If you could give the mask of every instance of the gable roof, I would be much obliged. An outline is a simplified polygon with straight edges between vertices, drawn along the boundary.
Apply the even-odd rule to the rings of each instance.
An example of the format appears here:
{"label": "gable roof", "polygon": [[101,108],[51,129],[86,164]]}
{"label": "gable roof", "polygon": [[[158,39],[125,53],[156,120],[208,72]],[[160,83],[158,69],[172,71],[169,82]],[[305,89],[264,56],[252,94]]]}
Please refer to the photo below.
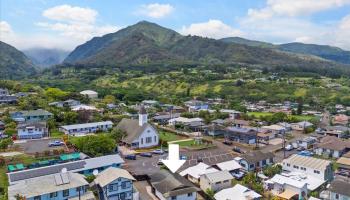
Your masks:
{"label": "gable roof", "polygon": [[126,132],[127,135],[124,139],[123,137],[123,141],[127,143],[131,143],[140,136],[147,127],[151,127],[153,128],[150,124],[146,123],[141,126],[139,126],[139,124],[138,120],[123,118],[116,128],[125,132]]}
{"label": "gable roof", "polygon": [[342,178],[338,177],[333,181],[331,183],[329,189],[331,192],[343,195],[350,197],[350,189],[349,191],[350,185],[350,179],[348,178]]}
{"label": "gable roof", "polygon": [[326,169],[326,167],[330,165],[331,163],[331,161],[321,159],[305,156],[295,154],[284,160],[282,161],[285,162],[292,163],[292,164],[309,168],[313,169],[322,170],[322,171]]}
{"label": "gable roof", "polygon": [[239,184],[236,184],[234,187],[230,188],[224,189],[216,193],[214,196],[216,200],[247,200],[261,198],[262,196],[254,191],[246,187]]}
{"label": "gable roof", "polygon": [[125,178],[131,180],[135,180],[135,179],[127,170],[111,167],[108,168],[96,176],[94,183],[99,185],[102,187],[103,187],[109,184],[115,180],[119,178]]}
{"label": "gable roof", "polygon": [[186,194],[199,191],[201,190],[195,186],[189,181],[185,178],[175,173],[171,173],[168,171],[164,170],[160,170],[160,171],[154,174],[150,175],[150,182],[152,186],[166,198],[183,194]]}
{"label": "gable roof", "polygon": [[184,176],[189,175],[193,177],[198,179],[202,174],[210,173],[213,172],[217,172],[218,170],[214,168],[213,168],[206,164],[201,162],[200,161],[197,165],[190,167],[181,172],[180,173],[181,176]]}
{"label": "gable roof", "polygon": [[261,151],[254,151],[241,155],[241,158],[245,159],[248,163],[256,163],[262,160],[267,160],[265,159],[273,158],[274,156],[274,154],[270,152],[265,153]]}
{"label": "gable roof", "polygon": [[220,171],[209,173],[203,174],[203,176],[204,176],[212,183],[220,182],[222,181],[229,180],[233,179],[233,176],[226,170],[222,171]]}
{"label": "gable roof", "polygon": [[317,145],[318,148],[322,148],[326,149],[335,150],[341,151],[347,148],[349,148],[350,150],[350,141],[340,139],[340,138],[332,136],[327,136],[323,138],[322,138],[320,143],[318,144]]}
{"label": "gable roof", "polygon": [[217,163],[216,166],[221,170],[226,170],[230,171],[240,169],[243,167],[235,160],[228,160],[230,161],[220,162],[222,163]]}

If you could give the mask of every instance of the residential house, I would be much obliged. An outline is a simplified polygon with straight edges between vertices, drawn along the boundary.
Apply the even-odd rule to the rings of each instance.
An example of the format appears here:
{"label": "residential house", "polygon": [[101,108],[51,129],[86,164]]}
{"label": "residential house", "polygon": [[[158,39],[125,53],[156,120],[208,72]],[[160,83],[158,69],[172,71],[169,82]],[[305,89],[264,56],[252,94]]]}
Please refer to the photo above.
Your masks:
{"label": "residential house", "polygon": [[321,180],[329,181],[333,179],[333,172],[332,168],[331,161],[311,157],[294,154],[295,155],[291,155],[289,158],[283,160],[282,165],[282,169],[286,171],[293,172],[298,172],[307,174],[312,176]]}
{"label": "residential house", "polygon": [[36,139],[49,136],[48,135],[48,128],[46,124],[46,122],[25,122],[17,125],[17,134],[19,139]]}
{"label": "residential house", "polygon": [[23,122],[24,121],[36,122],[37,121],[45,121],[53,117],[53,114],[47,111],[42,109],[39,109],[37,110],[22,111],[12,112],[10,114],[11,118],[15,121]]}
{"label": "residential house", "polygon": [[292,130],[292,125],[288,123],[284,122],[280,122],[276,124],[281,126],[288,132]]}
{"label": "residential house", "polygon": [[0,88],[0,96],[5,96],[9,95],[9,93],[8,89],[4,88]]}
{"label": "residential house", "polygon": [[98,111],[98,109],[94,106],[87,105],[81,104],[80,105],[72,106],[71,109],[73,111],[83,111],[81,110],[88,111]]}
{"label": "residential house", "polygon": [[99,131],[106,131],[112,129],[113,123],[110,121],[104,121],[100,122],[97,122],[81,124],[67,125],[62,126],[58,129],[68,135],[72,135],[75,136],[79,135],[79,136],[88,134],[89,133],[95,133]]}
{"label": "residential house", "polygon": [[235,178],[226,170],[224,171],[220,171],[209,173],[202,174],[200,177],[200,188],[204,191],[210,190],[215,192],[219,191],[223,189],[230,188],[231,186],[232,180]]}
{"label": "residential house", "polygon": [[235,119],[239,118],[241,114],[241,112],[235,110],[225,109],[220,109],[220,112],[223,113],[227,113],[229,114],[229,118],[234,120]]}
{"label": "residential house", "polygon": [[165,125],[169,123],[169,120],[180,117],[180,113],[166,113],[164,114],[159,114],[158,116],[158,114],[152,118],[154,122]]}
{"label": "residential house", "polygon": [[349,116],[342,114],[337,114],[339,115],[335,115],[332,122],[333,122],[333,126],[334,125],[346,126],[349,122]]}
{"label": "residential house", "polygon": [[328,189],[330,192],[330,200],[349,200],[350,198],[350,179],[348,178],[342,177],[338,177],[333,181],[332,181]]}
{"label": "residential house", "polygon": [[93,188],[96,188],[99,198],[99,200],[111,200],[115,199],[130,200],[137,199],[138,193],[134,191],[133,183],[136,179],[127,171],[125,169],[113,168],[109,168],[96,175],[95,179],[92,183]]}
{"label": "residential house", "polygon": [[140,103],[146,107],[153,107],[160,104],[159,103],[159,102],[155,100],[144,100]]}
{"label": "residential house", "polygon": [[197,165],[190,167],[179,173],[182,176],[186,178],[193,183],[198,184],[200,183],[200,176],[207,173],[209,173],[220,171],[202,162],[199,162]]}
{"label": "residential house", "polygon": [[168,121],[169,125],[174,125],[178,124],[187,125],[193,123],[202,123],[203,121],[203,119],[199,118],[192,118],[180,117],[176,117],[178,118],[173,118]]}
{"label": "residential house", "polygon": [[12,95],[2,95],[4,96],[0,96],[0,104],[13,104],[17,103],[18,99],[16,96]]}
{"label": "residential house", "polygon": [[303,122],[293,123],[291,125],[292,130],[303,131],[309,128],[313,127],[313,124],[307,121],[301,121]]}
{"label": "residential house", "polygon": [[341,170],[349,171],[350,173],[350,152],[349,152],[345,154],[336,161],[337,166],[338,164],[338,169]]}
{"label": "residential house", "polygon": [[[279,134],[284,134],[286,132],[286,128],[283,127],[283,126],[276,124],[272,124],[274,125],[267,126],[263,126],[260,128],[264,130],[268,130],[270,131],[274,134],[272,135],[275,136]],[[269,138],[272,139],[274,138]]]}
{"label": "residential house", "polygon": [[75,173],[69,172],[62,172],[64,173],[59,173],[27,179],[26,180],[14,185],[10,185],[8,188],[8,196],[9,200],[17,200],[16,195],[19,195],[23,197],[27,200],[48,200],[52,199],[59,200],[63,200],[70,199],[76,197],[92,200],[94,199],[94,196],[88,192],[88,183],[83,175]]}
{"label": "residential house", "polygon": [[150,175],[150,182],[152,189],[153,194],[157,197],[162,200],[196,200],[197,198],[197,192],[201,190],[192,184],[190,181],[176,173],[170,173],[169,171],[165,170],[160,170],[160,171],[154,174]]}
{"label": "residential house", "polygon": [[90,99],[94,99],[98,98],[98,93],[96,91],[90,90],[83,90],[85,91],[81,91],[80,94],[86,96]]}
{"label": "residential house", "polygon": [[242,128],[243,127],[249,127],[250,123],[250,121],[237,119],[233,119],[235,120],[230,120],[229,123],[234,127]]}
{"label": "residential house", "polygon": [[242,168],[242,167],[239,163],[238,161],[234,160],[228,160],[230,161],[221,162],[214,165],[214,167],[215,167],[222,171],[226,171],[225,170],[231,173],[231,175],[233,175],[239,173],[239,172]]}
{"label": "residential house", "polygon": [[56,102],[49,103],[50,106],[63,107],[72,107],[77,106],[81,104],[80,101],[79,101],[72,99],[67,99],[69,100]]}
{"label": "residential house", "polygon": [[270,130],[266,129],[256,129],[258,130],[257,137],[258,141],[259,139],[259,143],[269,144],[269,141],[272,139],[276,138],[276,133]]}
{"label": "residential house", "polygon": [[271,191],[274,195],[279,197],[283,199],[305,199],[307,196],[308,192],[307,183],[301,179],[297,179],[292,177],[280,175],[281,174],[276,174],[275,176],[268,180],[264,182],[264,188],[267,190]]}
{"label": "residential house", "polygon": [[307,137],[297,140],[298,147],[302,147],[306,149],[307,149],[311,148],[315,143],[316,145],[317,139],[314,137]]}
{"label": "residential house", "polygon": [[209,105],[206,103],[202,101],[196,100],[192,100],[184,102],[185,106],[187,107],[189,112],[192,112],[200,110],[207,110],[209,109]]}
{"label": "residential house", "polygon": [[349,127],[343,126],[328,126],[326,127],[325,128],[325,134],[330,136],[334,136],[339,138],[343,138],[345,137],[348,132],[349,134],[350,129]]}
{"label": "residential house", "polygon": [[218,192],[214,195],[215,200],[258,200],[262,199],[262,196],[254,191],[246,187],[239,184],[236,184],[234,187],[230,188],[224,189]]}
{"label": "residential house", "polygon": [[139,114],[139,118],[138,120],[130,119],[125,119],[127,118],[122,119],[120,123],[117,125],[117,129],[124,131],[127,134],[125,138],[122,139],[122,141],[134,149],[144,148],[148,148],[156,146],[159,144],[159,135],[157,130],[152,125],[148,123],[148,115],[143,105],[140,109]]}
{"label": "residential house", "polygon": [[342,156],[344,154],[350,151],[350,141],[341,139],[333,136],[327,136],[323,138],[322,138],[315,148],[314,151],[317,155],[322,155],[328,157],[334,158],[338,158]]}
{"label": "residential house", "polygon": [[208,125],[206,129],[205,133],[210,136],[218,136],[225,135],[226,132],[225,127],[224,125],[221,125],[213,123],[209,125]]}
{"label": "residential house", "polygon": [[225,136],[231,140],[243,143],[250,144],[255,144],[256,142],[257,134],[257,130],[252,128],[246,128],[232,127],[228,127],[224,130],[226,131]]}
{"label": "residential house", "polygon": [[36,168],[32,168],[20,171],[12,172],[7,174],[8,178],[9,185],[13,185],[29,179],[59,173],[64,169],[69,172],[74,172],[85,175],[92,175],[94,171],[101,172],[106,169],[110,167],[120,168],[124,161],[118,154],[109,155],[73,161],[51,165],[43,167]]}
{"label": "residential house", "polygon": [[260,169],[264,168],[265,166],[272,165],[274,162],[274,154],[270,152],[265,152],[267,153],[260,151],[254,151],[241,155],[240,165],[247,171],[253,171],[257,169],[257,168]]}

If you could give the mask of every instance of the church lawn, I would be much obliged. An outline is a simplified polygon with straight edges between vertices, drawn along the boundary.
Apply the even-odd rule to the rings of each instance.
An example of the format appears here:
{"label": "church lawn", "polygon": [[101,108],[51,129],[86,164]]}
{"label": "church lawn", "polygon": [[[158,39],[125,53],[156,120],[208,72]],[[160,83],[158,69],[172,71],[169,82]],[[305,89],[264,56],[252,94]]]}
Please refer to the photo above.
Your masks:
{"label": "church lawn", "polygon": [[160,140],[165,141],[163,142],[167,142],[179,140],[186,139],[186,137],[178,135],[175,134],[170,132],[164,131],[160,131],[159,134]]}

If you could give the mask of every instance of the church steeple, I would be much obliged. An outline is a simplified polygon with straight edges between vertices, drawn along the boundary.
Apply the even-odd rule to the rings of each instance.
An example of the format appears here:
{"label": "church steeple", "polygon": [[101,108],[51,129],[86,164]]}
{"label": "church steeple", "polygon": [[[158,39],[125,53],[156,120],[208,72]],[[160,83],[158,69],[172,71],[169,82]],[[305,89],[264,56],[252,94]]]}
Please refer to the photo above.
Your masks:
{"label": "church steeple", "polygon": [[148,119],[148,115],[146,111],[146,110],[143,105],[140,107],[139,114],[139,126],[143,126],[146,122],[147,124]]}

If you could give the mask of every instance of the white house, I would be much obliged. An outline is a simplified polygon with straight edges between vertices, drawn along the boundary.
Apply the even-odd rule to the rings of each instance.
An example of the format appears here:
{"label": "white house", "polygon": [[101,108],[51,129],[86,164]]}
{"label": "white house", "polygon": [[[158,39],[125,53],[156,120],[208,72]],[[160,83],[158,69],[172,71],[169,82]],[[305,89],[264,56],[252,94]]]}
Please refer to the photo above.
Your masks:
{"label": "white house", "polygon": [[86,96],[91,99],[99,98],[98,97],[98,93],[96,91],[90,90],[83,90],[85,91],[81,91],[80,94]]}
{"label": "white house", "polygon": [[232,180],[235,178],[226,170],[224,171],[219,171],[210,173],[202,174],[200,177],[200,187],[203,191],[207,191],[208,189],[215,192],[231,187]]}
{"label": "white house", "polygon": [[298,199],[302,199],[307,196],[308,192],[307,183],[304,181],[300,179],[294,179],[291,177],[284,176],[279,174],[276,174],[275,176],[268,180],[264,182],[264,185],[265,189],[269,190],[275,195],[284,199],[290,199],[294,197],[298,197]]}
{"label": "white house", "polygon": [[98,109],[94,106],[86,105],[82,104],[80,105],[76,105],[71,107],[71,110],[74,111],[79,111],[83,110],[92,111],[97,111]]}
{"label": "white house", "polygon": [[209,173],[220,171],[204,163],[200,162],[197,165],[190,167],[181,172],[180,171],[180,175],[185,177],[192,182],[196,184],[199,184],[200,180],[200,176],[207,173]]}
{"label": "white house", "polygon": [[333,171],[331,165],[331,161],[316,158],[294,154],[288,158],[283,160],[282,165],[282,169],[286,171],[293,172],[297,172],[304,173],[319,179],[327,181],[328,180],[332,180],[333,178]]}
{"label": "white house", "polygon": [[313,126],[313,124],[307,121],[301,121],[303,122],[293,123],[292,122],[291,127],[293,130],[302,131],[303,131],[308,128]]}
{"label": "white house", "polygon": [[250,189],[246,187],[239,184],[236,184],[234,187],[230,188],[224,189],[218,192],[214,195],[215,200],[259,200],[263,197],[261,195]]}
{"label": "white house", "polygon": [[197,198],[197,192],[201,190],[195,186],[189,181],[185,178],[176,173],[170,173],[169,171],[165,170],[160,170],[159,172],[150,175],[150,182],[152,189],[152,191],[156,197],[157,197],[161,200],[196,200]]}
{"label": "white house", "polygon": [[190,118],[182,117],[179,117],[171,119],[168,121],[169,125],[182,124],[187,124],[197,122],[203,122],[203,119],[199,118]]}
{"label": "white house", "polygon": [[89,133],[94,133],[98,131],[106,131],[112,128],[113,124],[111,121],[104,121],[100,122],[97,122],[81,124],[68,125],[62,126],[58,129],[61,131],[65,133],[66,134],[77,136],[81,135],[79,136],[85,135]]}
{"label": "white house", "polygon": [[96,189],[99,196],[99,199],[118,199],[129,200],[138,199],[139,193],[134,190],[133,185],[133,181],[135,181],[135,178],[127,171],[123,169],[111,167],[105,170],[96,176],[96,177],[92,184]]}
{"label": "white house", "polygon": [[159,136],[158,132],[152,125],[148,123],[148,115],[143,105],[140,109],[139,114],[139,119],[137,120],[123,118],[121,121],[117,126],[117,129],[124,131],[127,135],[126,137],[122,139],[123,142],[131,146],[131,148],[135,149],[144,148],[148,148],[156,146],[159,144]]}
{"label": "white house", "polygon": [[46,122],[30,122],[26,123],[20,123],[17,127],[17,134],[19,139],[36,139],[49,136],[48,135],[48,129],[46,125]]}

